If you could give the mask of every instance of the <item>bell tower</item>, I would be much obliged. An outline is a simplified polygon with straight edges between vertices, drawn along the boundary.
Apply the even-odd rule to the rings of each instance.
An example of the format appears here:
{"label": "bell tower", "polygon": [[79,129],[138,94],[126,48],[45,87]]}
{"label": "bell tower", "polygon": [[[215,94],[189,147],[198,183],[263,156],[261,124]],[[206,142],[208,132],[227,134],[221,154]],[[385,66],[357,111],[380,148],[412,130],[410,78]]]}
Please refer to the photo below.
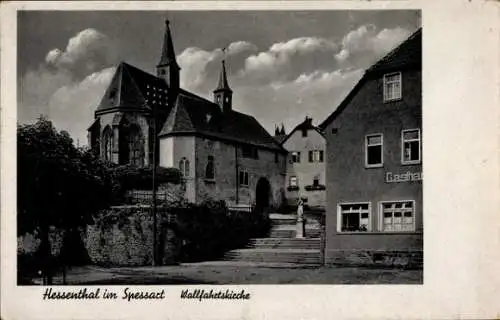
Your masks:
{"label": "bell tower", "polygon": [[226,73],[225,62],[225,58],[222,61],[222,66],[220,74],[217,88],[213,91],[214,95],[214,102],[219,105],[223,112],[228,112],[232,110],[232,91],[229,86]]}
{"label": "bell tower", "polygon": [[165,28],[166,26],[160,61],[156,67],[157,73],[157,77],[162,78],[167,84],[169,88],[175,91],[179,88],[179,78],[180,68],[176,60],[170,28],[170,23],[168,19],[165,22]]}

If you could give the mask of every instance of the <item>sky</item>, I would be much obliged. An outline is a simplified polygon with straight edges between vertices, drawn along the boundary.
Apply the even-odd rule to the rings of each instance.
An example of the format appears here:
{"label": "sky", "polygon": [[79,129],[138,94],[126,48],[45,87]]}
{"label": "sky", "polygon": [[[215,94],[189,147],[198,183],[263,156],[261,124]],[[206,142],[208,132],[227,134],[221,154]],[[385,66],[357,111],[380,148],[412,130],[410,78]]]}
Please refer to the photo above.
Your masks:
{"label": "sky", "polygon": [[407,10],[393,11],[375,11],[81,11],[20,11],[18,17],[18,123],[31,123],[43,114],[52,121],[58,130],[67,130],[79,146],[87,143],[87,129],[93,121],[95,110],[120,61],[124,61],[153,74],[160,57],[166,18],[170,23],[177,60],[181,68],[181,86],[212,101],[223,54],[221,49],[227,47],[226,62],[229,83],[233,91],[233,109],[254,116],[272,135],[276,125],[284,124],[287,133],[308,116],[313,118],[313,124],[319,124],[334,110],[361,77],[367,68],[403,41],[420,27],[420,12]]}

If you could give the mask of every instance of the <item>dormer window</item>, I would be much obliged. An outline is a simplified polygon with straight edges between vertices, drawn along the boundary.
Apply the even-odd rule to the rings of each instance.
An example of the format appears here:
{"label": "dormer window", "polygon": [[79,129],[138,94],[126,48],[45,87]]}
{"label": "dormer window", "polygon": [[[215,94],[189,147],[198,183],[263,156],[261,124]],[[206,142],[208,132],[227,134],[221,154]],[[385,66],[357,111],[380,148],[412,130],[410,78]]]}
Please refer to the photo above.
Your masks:
{"label": "dormer window", "polygon": [[402,99],[402,79],[401,72],[397,72],[395,73],[385,74],[383,78],[383,101],[386,102]]}

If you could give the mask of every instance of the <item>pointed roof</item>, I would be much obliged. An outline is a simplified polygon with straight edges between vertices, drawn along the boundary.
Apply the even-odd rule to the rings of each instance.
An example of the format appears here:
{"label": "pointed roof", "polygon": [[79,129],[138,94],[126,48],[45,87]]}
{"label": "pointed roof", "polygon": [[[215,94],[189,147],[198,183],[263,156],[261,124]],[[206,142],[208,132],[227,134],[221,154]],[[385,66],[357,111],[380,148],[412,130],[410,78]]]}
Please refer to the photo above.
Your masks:
{"label": "pointed roof", "polygon": [[179,68],[176,59],[173,43],[169,24],[170,24],[169,20],[166,20],[165,23],[166,27],[165,32],[161,56],[160,60],[157,66],[169,65],[175,67]]}
{"label": "pointed roof", "polygon": [[[291,136],[297,131],[302,130],[313,130],[317,132],[322,136],[325,137],[323,132],[318,126],[314,126],[312,123],[312,118],[306,116],[305,120],[296,126],[288,135],[284,134],[284,138],[280,139],[280,143],[283,145],[288,139]],[[284,126],[283,128],[283,134],[284,132]]]}
{"label": "pointed roof", "polygon": [[283,152],[285,151],[274,139],[260,124],[254,117],[238,112],[232,110],[229,112],[222,112],[218,105],[192,93],[181,89],[177,98],[175,105],[169,115],[159,135],[160,136],[172,136],[186,134],[199,135],[209,137],[214,139],[253,145],[260,147]]}
{"label": "pointed roof", "polygon": [[167,92],[168,88],[165,82],[158,78],[126,63],[121,62],[117,67],[114,75],[107,89],[104,94],[96,111],[96,114],[105,113],[112,110],[123,109],[139,109],[145,111],[150,111],[152,106],[167,107]]}
{"label": "pointed roof", "polygon": [[406,68],[422,69],[422,28],[420,28],[407,39],[397,47],[387,54],[366,70],[363,76],[348,94],[332,114],[329,115],[319,126],[320,130],[325,130],[328,125],[348,106],[350,102],[364,85],[366,81],[380,75],[382,73],[400,70]]}
{"label": "pointed roof", "polygon": [[167,134],[171,132],[194,132],[194,127],[190,117],[184,105],[184,101],[185,97],[182,95],[178,95],[175,104],[170,113],[159,135]]}
{"label": "pointed roof", "polygon": [[422,29],[420,28],[413,33],[410,37],[379,60],[376,63],[366,70],[367,73],[372,73],[378,71],[384,72],[389,69],[398,68],[402,66],[415,65],[421,65],[422,49]]}
{"label": "pointed roof", "polygon": [[232,91],[229,86],[227,78],[225,64],[225,60],[222,60],[222,67],[220,72],[218,85],[216,89],[213,91],[220,91],[224,90],[228,91]]}

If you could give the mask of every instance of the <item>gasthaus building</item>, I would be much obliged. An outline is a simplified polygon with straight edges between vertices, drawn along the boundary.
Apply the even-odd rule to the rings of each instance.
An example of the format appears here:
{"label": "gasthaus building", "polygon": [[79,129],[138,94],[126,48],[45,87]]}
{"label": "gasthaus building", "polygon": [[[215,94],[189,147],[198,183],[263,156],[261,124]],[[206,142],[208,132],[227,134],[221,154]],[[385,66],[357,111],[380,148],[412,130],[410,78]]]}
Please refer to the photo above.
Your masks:
{"label": "gasthaus building", "polygon": [[402,264],[414,263],[421,264],[423,255],[422,170],[421,40],[423,32],[419,29],[400,45],[368,69],[361,79],[334,112],[320,125],[326,137],[326,172],[327,194],[325,263],[379,263]]}

